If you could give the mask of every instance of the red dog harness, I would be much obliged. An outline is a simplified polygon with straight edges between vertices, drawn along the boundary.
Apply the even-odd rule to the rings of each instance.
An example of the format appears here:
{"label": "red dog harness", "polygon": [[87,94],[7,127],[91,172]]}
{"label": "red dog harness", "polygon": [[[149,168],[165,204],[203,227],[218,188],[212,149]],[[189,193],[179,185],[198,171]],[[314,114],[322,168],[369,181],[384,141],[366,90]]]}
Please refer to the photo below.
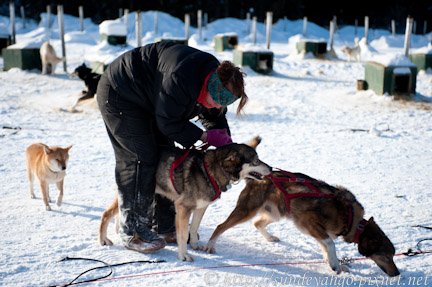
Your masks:
{"label": "red dog harness", "polygon": [[[266,176],[282,193],[284,197],[284,200],[288,213],[290,212],[290,201],[295,198],[332,198],[336,197],[332,194],[327,194],[320,191],[320,190],[314,185],[320,181],[317,180],[301,178],[290,172],[278,169],[276,170],[280,172],[285,176],[281,177],[274,176],[272,173],[270,175]],[[283,182],[298,183],[303,185],[309,188],[313,192],[304,192],[291,194],[284,188],[282,184]],[[359,243],[359,239],[369,221],[362,219],[356,228],[356,231],[353,238],[353,243]],[[354,213],[352,206],[351,205],[348,212],[348,227],[346,232],[339,235],[346,236],[352,228]]]}
{"label": "red dog harness", "polygon": [[[173,186],[177,193],[179,193],[178,192],[175,187],[174,182],[174,173],[175,169],[179,167],[188,156],[191,150],[197,148],[192,148],[187,150],[186,151],[182,156],[181,156],[176,159],[175,160],[172,164],[170,170],[170,179]],[[215,195],[212,201],[214,201],[220,197],[221,193],[221,191],[218,185],[215,180],[211,175],[209,172],[207,163],[204,160],[204,168],[206,173],[209,178],[212,185],[215,191]],[[205,146],[201,149],[205,150]]]}

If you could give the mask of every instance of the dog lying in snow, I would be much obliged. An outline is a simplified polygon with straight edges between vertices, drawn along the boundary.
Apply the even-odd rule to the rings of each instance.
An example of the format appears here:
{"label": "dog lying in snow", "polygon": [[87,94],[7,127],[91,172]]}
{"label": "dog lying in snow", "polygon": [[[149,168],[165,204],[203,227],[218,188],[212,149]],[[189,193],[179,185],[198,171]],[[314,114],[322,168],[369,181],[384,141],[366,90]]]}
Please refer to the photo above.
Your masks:
{"label": "dog lying in snow", "polygon": [[270,235],[266,229],[267,224],[278,221],[281,217],[291,218],[299,229],[317,240],[322,249],[324,257],[335,272],[348,271],[347,267],[340,264],[336,254],[335,245],[332,238],[342,236],[345,242],[358,244],[359,253],[371,259],[389,276],[396,276],[400,274],[393,260],[395,249],[392,243],[372,218],[368,220],[363,219],[364,209],[351,192],[344,188],[331,186],[322,181],[316,180],[300,173],[291,173],[283,171],[274,171],[262,181],[247,180],[247,184],[239,196],[236,207],[226,220],[215,229],[205,249],[209,253],[214,253],[216,241],[222,233],[238,224],[245,222],[260,214],[255,226],[267,240],[272,242],[279,241],[277,237]]}
{"label": "dog lying in snow", "polygon": [[41,47],[40,50],[40,54],[42,65],[42,74],[52,74],[55,72],[56,66],[57,64],[63,60],[63,59],[56,56],[56,53],[53,47],[48,43],[50,42],[44,42]]}

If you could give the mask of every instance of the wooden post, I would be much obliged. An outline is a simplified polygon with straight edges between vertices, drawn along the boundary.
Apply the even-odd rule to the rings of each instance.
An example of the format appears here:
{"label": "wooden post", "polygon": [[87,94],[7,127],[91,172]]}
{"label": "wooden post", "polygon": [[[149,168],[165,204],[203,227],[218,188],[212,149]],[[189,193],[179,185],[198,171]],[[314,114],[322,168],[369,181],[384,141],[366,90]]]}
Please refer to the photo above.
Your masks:
{"label": "wooden post", "polygon": [[334,24],[333,23],[334,27],[334,31],[335,33],[338,29],[337,22],[337,17],[338,16],[334,15],[332,20]]}
{"label": "wooden post", "polygon": [[26,28],[26,24],[25,11],[24,6],[21,6],[20,9],[22,21],[22,26],[24,30]]}
{"label": "wooden post", "polygon": [[412,34],[416,34],[417,30],[417,22],[415,21],[413,21],[412,32]]}
{"label": "wooden post", "polygon": [[117,18],[121,19],[123,15],[123,8],[119,8],[119,17]]}
{"label": "wooden post", "polygon": [[334,17],[332,21],[330,21],[330,30],[329,28],[330,36],[329,43],[330,51],[333,51],[334,34],[335,32],[335,19]]}
{"label": "wooden post", "polygon": [[203,22],[204,29],[207,29],[208,19],[208,13],[204,13],[204,17]]}
{"label": "wooden post", "polygon": [[16,38],[15,13],[15,8],[14,1],[10,1],[9,3],[10,21],[10,31],[12,44],[15,44],[16,42]]}
{"label": "wooden post", "polygon": [[303,33],[302,31],[303,36],[305,36],[307,32],[307,24],[308,20],[307,17],[304,17],[303,20]]}
{"label": "wooden post", "polygon": [[427,20],[424,21],[423,30],[423,35],[425,35],[427,31]]}
{"label": "wooden post", "polygon": [[202,40],[202,10],[198,10],[197,15],[197,22],[198,32],[198,36],[199,40]]}
{"label": "wooden post", "polygon": [[358,33],[358,19],[355,19],[354,35],[356,37]]}
{"label": "wooden post", "polygon": [[369,17],[367,16],[365,16],[364,23],[365,33],[364,38],[365,36],[366,45],[368,44],[368,40],[369,26]]}
{"label": "wooden post", "polygon": [[284,16],[284,20],[283,31],[286,32],[287,30],[287,23],[288,21],[286,16]]}
{"label": "wooden post", "polygon": [[135,29],[136,33],[137,47],[141,47],[142,43],[142,24],[141,11],[138,10],[136,13]]}
{"label": "wooden post", "polygon": [[252,32],[253,44],[256,45],[257,37],[257,18],[255,15],[252,19]]}
{"label": "wooden post", "polygon": [[65,43],[64,36],[64,19],[63,6],[58,4],[57,9],[58,22],[60,33],[60,37],[62,49],[63,69],[66,74],[67,72],[66,53]]}
{"label": "wooden post", "polygon": [[272,12],[267,12],[266,15],[266,45],[267,49],[270,49],[271,37],[272,26],[273,22],[272,18],[273,14]]}
{"label": "wooden post", "polygon": [[127,35],[128,35],[129,28],[128,27],[128,21],[129,13],[129,9],[124,9],[124,22],[126,27]]}
{"label": "wooden post", "polygon": [[51,5],[47,5],[47,29],[50,30],[51,26]]}
{"label": "wooden post", "polygon": [[406,23],[406,27],[404,45],[404,53],[407,58],[409,55],[410,42],[411,38],[412,28],[413,22],[413,18],[409,17],[408,16]]}
{"label": "wooden post", "polygon": [[157,35],[158,33],[158,12],[156,11],[154,15],[154,34]]}
{"label": "wooden post", "polygon": [[395,20],[391,20],[391,24],[392,36],[395,36],[396,34],[396,22]]}
{"label": "wooden post", "polygon": [[190,16],[189,14],[185,14],[185,18],[184,16],[185,22],[185,36],[186,40],[188,40],[190,36]]}
{"label": "wooden post", "polygon": [[248,11],[246,14],[246,31],[247,35],[249,35],[251,30],[251,15]]}
{"label": "wooden post", "polygon": [[78,13],[79,11],[80,26],[80,30],[81,32],[84,31],[84,11],[83,6],[79,6],[78,9],[79,9]]}

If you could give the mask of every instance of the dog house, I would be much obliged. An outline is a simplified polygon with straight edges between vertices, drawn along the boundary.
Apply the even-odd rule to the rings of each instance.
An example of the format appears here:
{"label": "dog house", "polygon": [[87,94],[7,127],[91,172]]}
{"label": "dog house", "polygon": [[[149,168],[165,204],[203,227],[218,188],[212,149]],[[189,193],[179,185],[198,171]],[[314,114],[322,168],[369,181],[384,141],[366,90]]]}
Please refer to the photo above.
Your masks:
{"label": "dog house", "polygon": [[188,45],[188,40],[185,38],[167,37],[160,37],[162,38],[157,38],[156,37],[155,42],[172,42],[178,44]]}
{"label": "dog house", "polygon": [[425,70],[425,71],[429,68],[431,68],[432,70],[432,51],[428,52],[430,53],[419,53],[411,54],[409,57],[412,62],[417,66],[418,71],[421,70]]}
{"label": "dog house", "polygon": [[126,44],[127,38],[127,29],[126,24],[118,20],[107,20],[102,22],[99,26],[100,41],[105,41],[105,40],[111,45],[122,45]]}
{"label": "dog house", "polygon": [[42,64],[39,51],[40,49],[41,43],[32,43],[28,45],[22,44],[15,44],[2,49],[2,53],[4,65],[4,70],[6,71],[12,68],[19,68],[23,70],[28,70],[37,69],[42,70]]}
{"label": "dog house", "polygon": [[267,50],[263,51],[252,51],[254,50],[248,51],[235,49],[233,52],[233,62],[238,65],[243,66],[248,66],[255,71],[259,73],[268,74],[273,71],[273,59],[274,57],[273,52]]}
{"label": "dog house", "polygon": [[376,62],[367,62],[365,66],[365,80],[367,83],[369,89],[380,95],[387,93],[396,97],[408,97],[415,93],[417,69],[414,64],[392,65],[386,65]]}
{"label": "dog house", "polygon": [[315,57],[320,57],[324,56],[327,52],[327,42],[323,41],[307,40],[302,40],[296,43],[296,48],[299,54],[300,53],[312,53]]}
{"label": "dog house", "polygon": [[217,52],[221,52],[225,50],[233,50],[238,44],[238,37],[236,33],[227,33],[223,34],[218,34],[214,36],[214,43],[215,51]]}
{"label": "dog house", "polygon": [[2,49],[7,47],[12,44],[11,37],[10,35],[4,34],[0,34],[0,55],[2,55]]}

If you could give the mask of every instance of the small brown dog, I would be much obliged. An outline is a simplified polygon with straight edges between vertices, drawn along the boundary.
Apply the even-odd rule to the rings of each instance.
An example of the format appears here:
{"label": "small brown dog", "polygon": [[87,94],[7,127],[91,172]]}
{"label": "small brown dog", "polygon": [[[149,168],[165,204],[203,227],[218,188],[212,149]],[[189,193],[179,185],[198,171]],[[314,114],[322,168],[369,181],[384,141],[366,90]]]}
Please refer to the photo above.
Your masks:
{"label": "small brown dog", "polygon": [[26,150],[27,168],[31,198],[35,198],[33,183],[35,174],[40,183],[41,191],[47,212],[51,210],[49,203],[50,199],[49,194],[49,184],[56,183],[59,193],[57,201],[57,205],[60,206],[62,202],[63,194],[63,188],[64,178],[66,174],[66,168],[69,157],[69,151],[72,145],[65,148],[55,146],[51,147],[41,143],[31,144]]}

